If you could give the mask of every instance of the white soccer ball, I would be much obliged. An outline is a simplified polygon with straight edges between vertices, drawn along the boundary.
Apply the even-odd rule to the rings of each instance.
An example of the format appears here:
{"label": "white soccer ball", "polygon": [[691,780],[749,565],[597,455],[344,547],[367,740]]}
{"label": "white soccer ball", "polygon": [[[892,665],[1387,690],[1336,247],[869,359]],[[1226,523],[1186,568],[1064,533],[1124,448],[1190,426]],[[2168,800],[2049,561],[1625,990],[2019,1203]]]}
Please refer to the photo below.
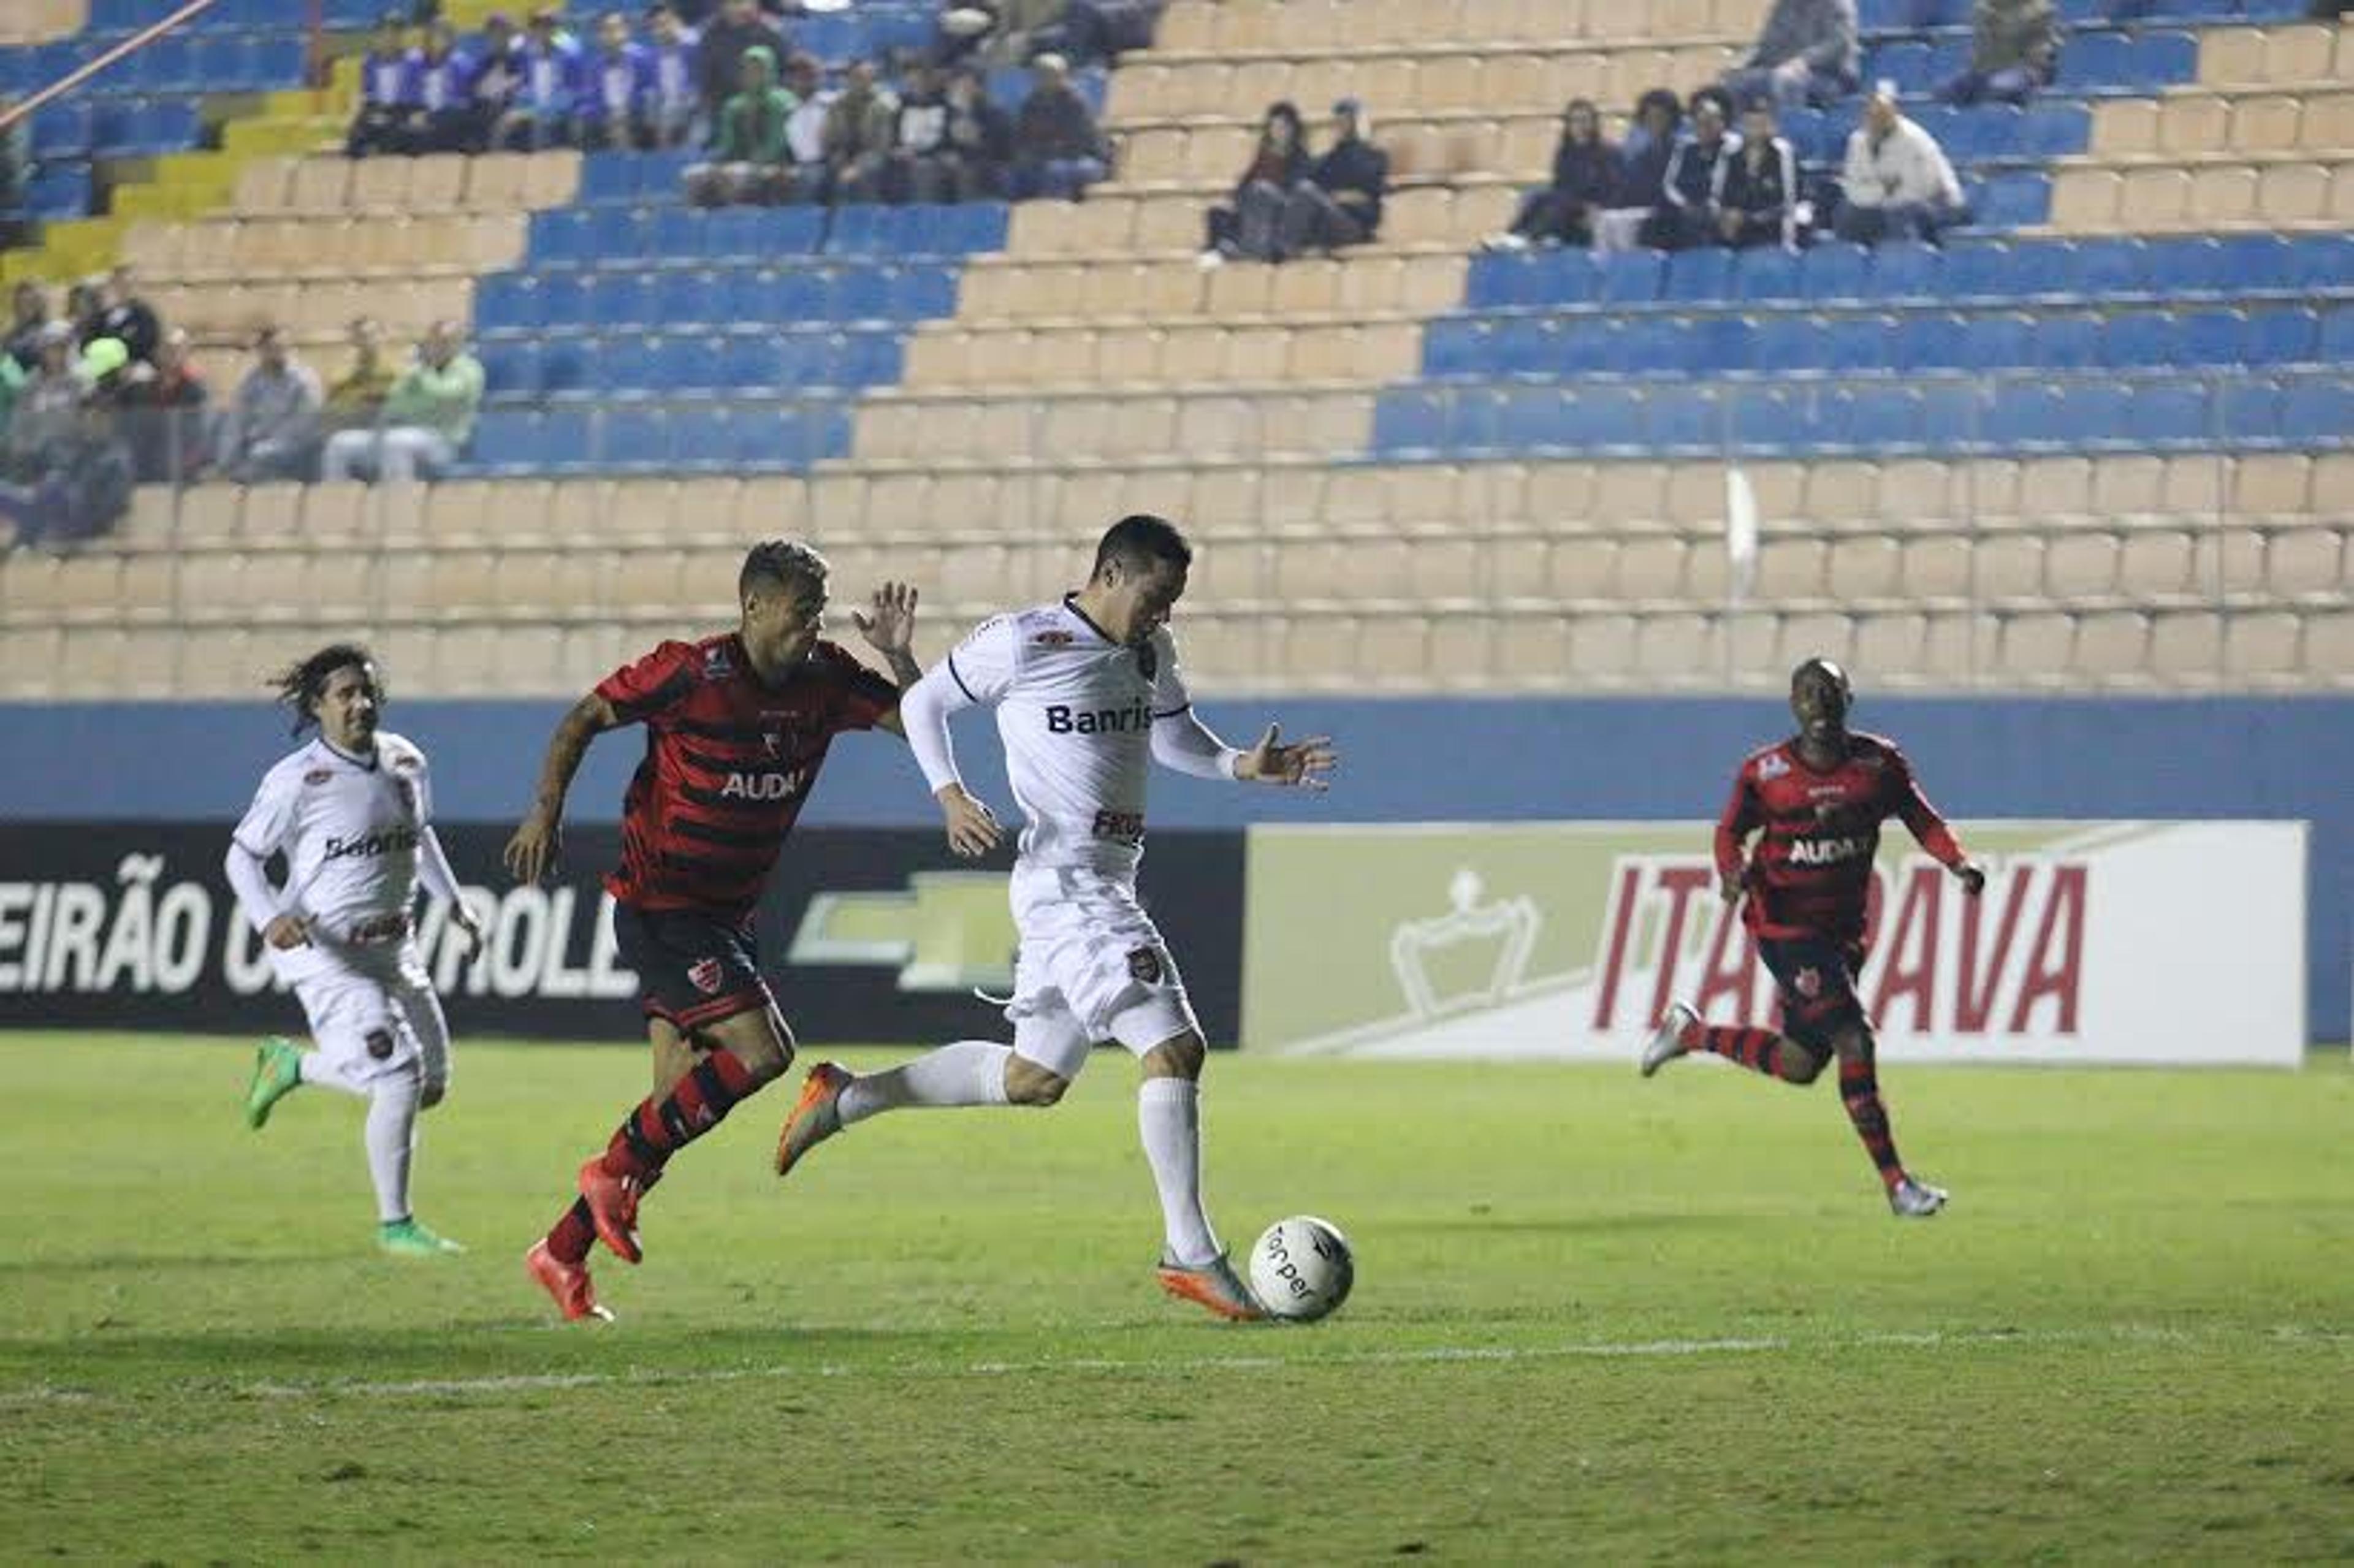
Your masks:
{"label": "white soccer ball", "polygon": [[1249,1286],[1270,1316],[1288,1321],[1305,1322],[1321,1319],[1339,1308],[1349,1296],[1354,1278],[1354,1260],[1349,1243],[1337,1227],[1318,1217],[1303,1215],[1283,1219],[1265,1230],[1253,1247],[1248,1261]]}

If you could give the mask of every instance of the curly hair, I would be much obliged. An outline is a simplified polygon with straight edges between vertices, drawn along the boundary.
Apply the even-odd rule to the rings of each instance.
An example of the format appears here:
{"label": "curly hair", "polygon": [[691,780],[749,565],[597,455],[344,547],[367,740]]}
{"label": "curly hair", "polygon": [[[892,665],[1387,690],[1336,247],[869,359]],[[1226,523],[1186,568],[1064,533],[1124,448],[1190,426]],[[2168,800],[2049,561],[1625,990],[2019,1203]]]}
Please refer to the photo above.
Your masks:
{"label": "curly hair", "polygon": [[367,648],[361,644],[338,642],[321,649],[283,670],[268,683],[277,691],[277,701],[291,711],[292,732],[299,736],[318,723],[314,709],[335,670],[357,666],[380,705],[386,700],[386,689],[379,664]]}

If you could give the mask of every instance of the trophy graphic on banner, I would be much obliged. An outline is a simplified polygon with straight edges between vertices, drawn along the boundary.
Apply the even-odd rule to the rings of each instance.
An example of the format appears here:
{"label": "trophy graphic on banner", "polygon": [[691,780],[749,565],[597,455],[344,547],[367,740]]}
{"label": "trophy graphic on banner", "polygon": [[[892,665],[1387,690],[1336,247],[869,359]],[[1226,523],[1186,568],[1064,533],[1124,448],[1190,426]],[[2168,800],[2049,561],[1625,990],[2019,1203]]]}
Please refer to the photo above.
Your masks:
{"label": "trophy graphic on banner", "polygon": [[1401,923],[1393,933],[1390,954],[1393,969],[1413,1016],[1428,1017],[1495,1004],[1511,996],[1521,986],[1542,924],[1542,914],[1526,895],[1483,905],[1484,884],[1475,870],[1459,868],[1448,884],[1450,908],[1447,914]]}

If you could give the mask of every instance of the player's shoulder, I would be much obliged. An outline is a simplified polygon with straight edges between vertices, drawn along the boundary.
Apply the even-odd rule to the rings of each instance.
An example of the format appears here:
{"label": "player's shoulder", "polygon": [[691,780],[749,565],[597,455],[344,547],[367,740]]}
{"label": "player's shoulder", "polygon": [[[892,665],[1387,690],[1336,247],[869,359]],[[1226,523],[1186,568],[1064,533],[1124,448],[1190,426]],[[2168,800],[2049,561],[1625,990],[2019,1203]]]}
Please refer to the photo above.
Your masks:
{"label": "player's shoulder", "polygon": [[1902,768],[1908,766],[1903,754],[1893,739],[1870,732],[1850,731],[1849,763],[1868,771],[1880,771],[1891,768]]}
{"label": "player's shoulder", "polygon": [[1003,623],[1023,647],[1051,649],[1076,646],[1087,630],[1086,624],[1066,602],[1059,600],[1008,611],[995,620]]}
{"label": "player's shoulder", "polygon": [[320,740],[313,738],[281,758],[263,774],[260,789],[295,792],[328,784],[342,771],[334,754]]}
{"label": "player's shoulder", "polygon": [[809,658],[811,666],[823,680],[835,684],[847,684],[871,678],[881,678],[878,673],[844,645],[829,639],[820,639],[813,645]]}
{"label": "player's shoulder", "polygon": [[1790,742],[1786,738],[1757,747],[1744,758],[1738,771],[1741,777],[1758,782],[1764,782],[1787,774],[1791,769]]}
{"label": "player's shoulder", "polygon": [[425,771],[428,765],[426,756],[420,746],[405,736],[395,733],[380,731],[376,737],[378,754],[384,767],[397,774],[413,774]]}
{"label": "player's shoulder", "polygon": [[698,639],[670,638],[663,640],[641,657],[640,662],[656,664],[672,673],[681,673],[704,681],[726,681],[742,673],[743,662],[735,633],[724,632]]}

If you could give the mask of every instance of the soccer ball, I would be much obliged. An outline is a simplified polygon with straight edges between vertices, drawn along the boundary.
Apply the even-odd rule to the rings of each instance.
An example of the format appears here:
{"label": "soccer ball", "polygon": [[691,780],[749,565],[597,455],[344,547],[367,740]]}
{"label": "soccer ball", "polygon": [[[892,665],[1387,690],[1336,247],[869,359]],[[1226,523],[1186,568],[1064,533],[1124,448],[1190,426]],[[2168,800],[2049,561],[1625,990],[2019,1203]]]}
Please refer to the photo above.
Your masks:
{"label": "soccer ball", "polygon": [[1284,1219],[1266,1229],[1251,1250],[1248,1272],[1251,1290],[1272,1318],[1303,1323],[1321,1319],[1339,1308],[1349,1296],[1354,1278],[1354,1259],[1349,1242],[1335,1226],[1315,1216],[1300,1215]]}

